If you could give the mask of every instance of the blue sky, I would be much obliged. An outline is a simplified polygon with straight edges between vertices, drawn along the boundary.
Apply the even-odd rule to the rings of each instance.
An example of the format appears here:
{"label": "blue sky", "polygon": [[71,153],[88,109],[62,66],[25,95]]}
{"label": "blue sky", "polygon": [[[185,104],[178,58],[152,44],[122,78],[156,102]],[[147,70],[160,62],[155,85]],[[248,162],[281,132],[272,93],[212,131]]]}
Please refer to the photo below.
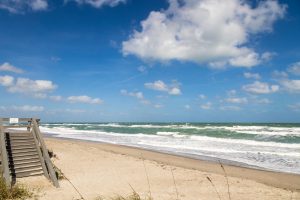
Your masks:
{"label": "blue sky", "polygon": [[143,121],[168,122],[172,121],[187,122],[300,122],[300,20],[300,1],[257,1],[235,0],[226,1],[216,0],[83,0],[28,0],[18,1],[0,0],[0,116],[29,117],[39,117],[44,121]]}

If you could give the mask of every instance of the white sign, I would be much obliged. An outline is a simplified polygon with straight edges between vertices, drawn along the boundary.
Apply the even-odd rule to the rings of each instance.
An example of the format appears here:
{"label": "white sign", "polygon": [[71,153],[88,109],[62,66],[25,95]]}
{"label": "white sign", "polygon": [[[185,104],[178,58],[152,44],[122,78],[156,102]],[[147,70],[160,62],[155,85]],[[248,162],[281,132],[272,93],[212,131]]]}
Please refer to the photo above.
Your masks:
{"label": "white sign", "polygon": [[9,123],[14,124],[19,123],[19,119],[17,118],[10,118],[9,121]]}

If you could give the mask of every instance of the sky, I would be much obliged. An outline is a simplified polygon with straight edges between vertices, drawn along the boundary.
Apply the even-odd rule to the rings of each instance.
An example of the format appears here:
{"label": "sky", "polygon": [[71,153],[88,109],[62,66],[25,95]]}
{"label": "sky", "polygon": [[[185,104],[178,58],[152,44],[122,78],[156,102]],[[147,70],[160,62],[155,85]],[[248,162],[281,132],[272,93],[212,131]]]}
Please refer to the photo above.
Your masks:
{"label": "sky", "polygon": [[45,122],[70,122],[74,121],[91,122],[300,122],[300,1],[288,0],[267,0],[261,1],[237,0],[75,0],[0,0],[0,117],[39,117]]}

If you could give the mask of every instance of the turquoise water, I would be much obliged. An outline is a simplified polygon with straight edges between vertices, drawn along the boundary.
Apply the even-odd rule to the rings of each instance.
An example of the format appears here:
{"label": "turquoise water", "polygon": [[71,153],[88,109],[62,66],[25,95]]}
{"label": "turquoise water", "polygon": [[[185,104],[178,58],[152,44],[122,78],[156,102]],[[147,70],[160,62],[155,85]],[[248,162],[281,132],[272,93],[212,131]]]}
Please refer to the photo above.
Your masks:
{"label": "turquoise water", "polygon": [[270,170],[295,173],[300,174],[300,124],[254,124],[202,123],[51,123],[40,126],[42,131],[55,137],[60,137],[111,143],[137,147],[159,151],[177,154],[190,157],[217,161],[221,161],[226,163]]}

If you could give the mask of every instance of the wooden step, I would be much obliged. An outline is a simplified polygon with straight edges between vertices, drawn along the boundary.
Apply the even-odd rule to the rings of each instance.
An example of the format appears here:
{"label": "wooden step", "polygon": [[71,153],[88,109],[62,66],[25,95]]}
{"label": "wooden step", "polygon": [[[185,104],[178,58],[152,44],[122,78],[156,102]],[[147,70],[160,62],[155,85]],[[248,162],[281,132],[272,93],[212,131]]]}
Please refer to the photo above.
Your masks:
{"label": "wooden step", "polygon": [[13,168],[16,173],[21,170],[33,169],[40,168],[42,169],[42,167],[40,163],[32,163],[34,164],[30,163],[32,164],[26,164],[18,166],[14,166],[14,168]]}
{"label": "wooden step", "polygon": [[36,146],[34,145],[35,146],[31,145],[21,145],[19,146],[14,146],[10,148],[12,150],[10,151],[23,150],[28,150],[35,149],[36,151]]}
{"label": "wooden step", "polygon": [[35,155],[29,155],[21,157],[16,157],[12,158],[13,162],[20,162],[25,161],[23,162],[30,160],[39,159],[39,158],[38,154],[33,154]]}
{"label": "wooden step", "polygon": [[39,176],[44,174],[43,171],[38,170],[36,171],[26,172],[15,174],[16,178],[20,178],[32,176]]}
{"label": "wooden step", "polygon": [[10,173],[14,174],[13,173],[17,175],[18,174],[26,173],[35,172],[43,172],[43,171],[42,167],[35,167],[31,168],[19,169],[13,170],[15,171]]}
{"label": "wooden step", "polygon": [[19,147],[25,148],[28,147],[35,147],[36,149],[36,147],[35,143],[21,143],[19,144],[12,144],[11,147],[13,149]]}
{"label": "wooden step", "polygon": [[[33,137],[32,139],[30,138],[23,138],[25,139],[11,140],[9,142],[10,144],[14,144],[29,143],[33,143],[34,141]],[[6,144],[8,144],[8,141],[6,141]]]}
{"label": "wooden step", "polygon": [[31,135],[22,135],[18,136],[9,136],[9,139],[16,139],[29,138],[33,138],[33,136]]}
{"label": "wooden step", "polygon": [[[31,144],[35,144],[34,141],[35,140],[21,140],[19,141],[10,141],[10,145],[12,146],[27,145]],[[6,145],[8,145],[7,142]]]}
{"label": "wooden step", "polygon": [[13,154],[13,159],[20,158],[21,158],[24,157],[22,158],[29,156],[34,156],[32,155],[37,156],[38,156],[38,153],[36,152],[28,152],[26,153],[21,153]]}
{"label": "wooden step", "polygon": [[15,161],[14,159],[13,164],[15,166],[17,166],[25,164],[34,163],[40,163],[40,159],[38,158],[34,158],[32,159],[33,158],[25,160],[21,160]]}
{"label": "wooden step", "polygon": [[10,151],[13,156],[17,154],[24,153],[37,152],[36,148],[32,148],[30,149],[13,150],[10,150]]}

